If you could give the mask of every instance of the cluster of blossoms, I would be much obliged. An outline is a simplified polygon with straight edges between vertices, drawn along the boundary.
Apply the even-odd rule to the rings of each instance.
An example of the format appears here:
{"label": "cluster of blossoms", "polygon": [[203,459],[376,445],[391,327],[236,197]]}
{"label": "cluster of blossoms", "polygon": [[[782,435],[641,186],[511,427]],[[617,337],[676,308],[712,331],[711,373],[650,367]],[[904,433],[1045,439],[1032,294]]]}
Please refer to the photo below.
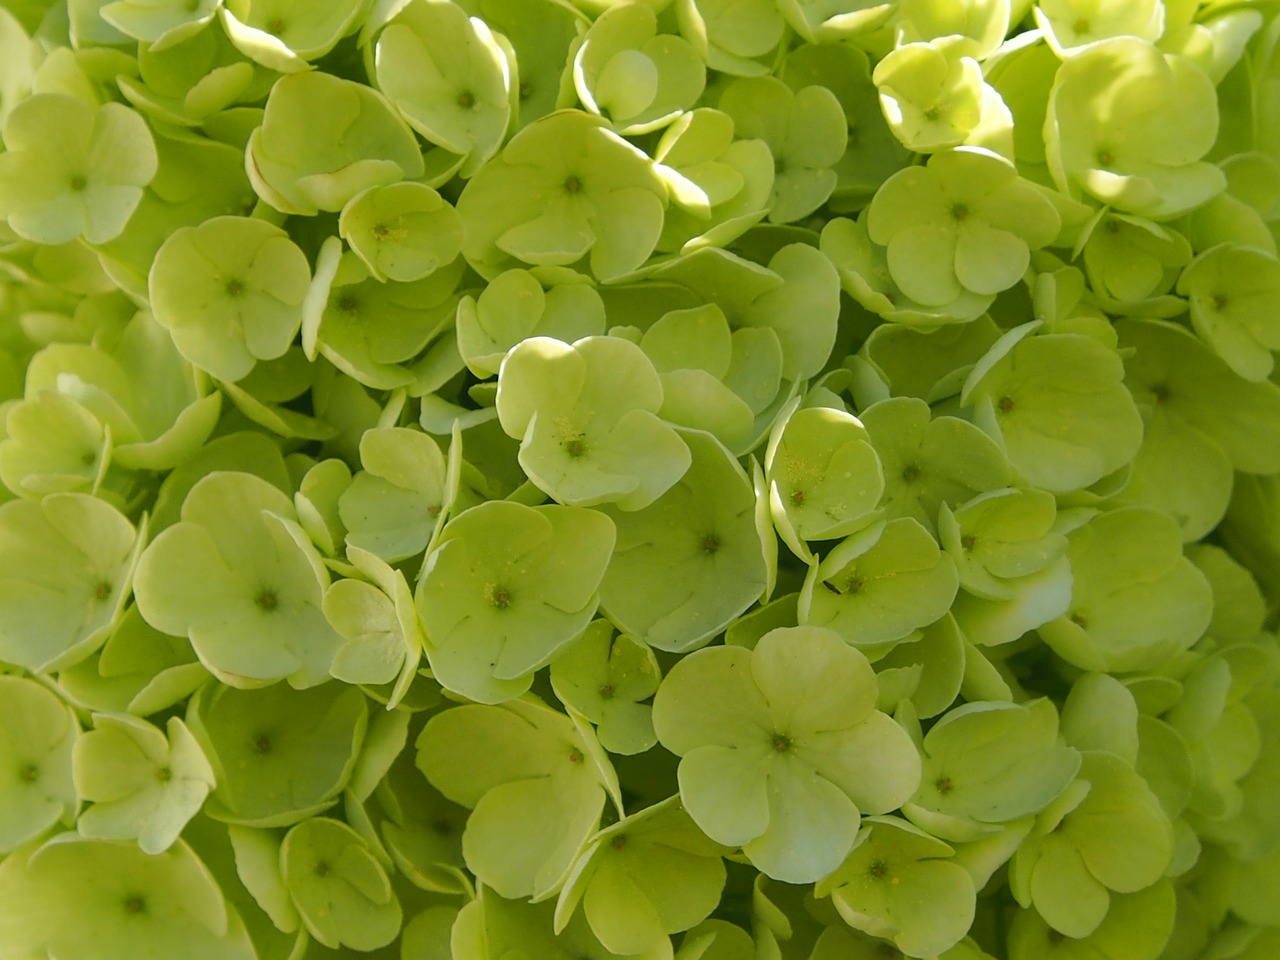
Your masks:
{"label": "cluster of blossoms", "polygon": [[194,960],[609,960],[1270,960],[1280,954],[1280,264],[1280,1],[1226,0],[11,0],[0,7],[0,957],[15,960],[185,957]]}

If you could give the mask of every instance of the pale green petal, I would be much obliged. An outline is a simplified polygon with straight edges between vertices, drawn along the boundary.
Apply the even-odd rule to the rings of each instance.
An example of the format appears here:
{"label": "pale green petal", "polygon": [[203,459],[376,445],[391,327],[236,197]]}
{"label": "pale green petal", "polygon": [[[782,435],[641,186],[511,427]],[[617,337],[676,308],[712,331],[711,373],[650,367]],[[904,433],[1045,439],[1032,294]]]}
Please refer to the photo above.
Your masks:
{"label": "pale green petal", "polygon": [[768,791],[769,773],[775,759],[771,756],[768,740],[761,736],[758,745],[735,747],[707,745],[694,748],[682,759],[679,769],[680,794],[685,808],[698,825],[711,839],[728,846],[741,846],[762,836],[769,827],[772,816]]}
{"label": "pale green petal", "polygon": [[769,824],[765,832],[745,845],[743,852],[764,875],[788,883],[813,883],[832,872],[844,859],[853,845],[860,822],[857,808],[844,791],[800,762],[784,761],[773,763],[768,777]]}

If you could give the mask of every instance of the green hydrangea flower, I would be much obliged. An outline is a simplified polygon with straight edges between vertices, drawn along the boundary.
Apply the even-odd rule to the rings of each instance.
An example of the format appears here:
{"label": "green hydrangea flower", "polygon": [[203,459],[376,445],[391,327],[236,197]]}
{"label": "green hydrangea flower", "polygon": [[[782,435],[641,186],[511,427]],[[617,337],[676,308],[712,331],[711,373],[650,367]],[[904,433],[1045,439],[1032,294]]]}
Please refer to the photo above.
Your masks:
{"label": "green hydrangea flower", "polygon": [[1113,312],[1147,316],[1175,316],[1185,311],[1185,301],[1171,294],[1179,273],[1192,259],[1192,246],[1183,234],[1142,218],[1104,211],[1098,214],[1088,227],[1083,249],[1083,260],[1090,284],[1100,306]]}
{"label": "green hydrangea flower", "polygon": [[581,633],[591,621],[599,600],[597,592],[614,546],[615,528],[611,520],[598,511],[568,506],[531,507],[511,501],[489,501],[462,512],[446,524],[425,559],[415,598],[427,637],[426,651],[434,675],[445,688],[480,702],[503,702],[528,691],[534,671],[548,663],[558,650]]}
{"label": "green hydrangea flower", "polygon": [[501,146],[513,110],[510,95],[513,70],[501,45],[483,19],[470,17],[456,4],[439,2],[395,3],[395,16],[381,29],[373,49],[373,76],[379,88],[411,127],[450,156],[432,158],[431,166],[445,168],[447,176],[456,170],[463,177],[472,177]]}
{"label": "green hydrangea flower", "polygon": [[983,148],[962,147],[933,154],[926,165],[909,167],[893,175],[879,189],[867,210],[866,225],[871,241],[887,248],[887,266],[894,281],[913,300],[932,307],[952,302],[965,290],[981,295],[996,294],[1018,283],[1030,262],[1030,252],[1054,241],[1062,223],[1056,210],[1040,189],[1020,177],[1013,163]]}
{"label": "green hydrangea flower", "polygon": [[290,826],[322,812],[337,802],[352,776],[368,727],[368,701],[360,689],[339,683],[328,683],[297,692],[283,683],[248,691],[214,683],[203,688],[188,702],[186,722],[212,766],[217,784],[206,803],[205,813],[223,822],[260,827]]}
{"label": "green hydrangea flower", "polygon": [[441,523],[456,493],[456,478],[451,482],[445,455],[432,437],[420,431],[407,428],[377,428],[364,432],[360,441],[362,471],[357,472],[337,500],[338,515],[346,531],[346,545],[371,552],[388,563],[395,563],[423,552]]}
{"label": "green hydrangea flower", "polygon": [[[840,313],[840,277],[830,259],[806,242],[788,242],[770,255],[765,266],[715,247],[703,247],[682,255],[653,271],[652,278],[677,283],[693,291],[700,303],[715,303],[724,313],[731,329],[756,328],[773,330],[782,349],[782,377],[786,382],[811,378],[824,369],[835,343]],[[774,399],[770,422],[789,399],[781,389]]]}
{"label": "green hydrangea flower", "polygon": [[163,28],[166,32],[153,45],[139,45],[136,77],[125,74],[116,79],[122,94],[136,109],[153,118],[186,127],[209,121],[225,109],[254,101],[266,93],[271,81],[266,69],[247,61],[219,27],[210,23],[219,5],[201,0],[210,17],[190,20],[189,4],[167,3],[168,9],[141,10],[142,4],[128,0],[108,5],[130,9],[135,18],[129,29],[150,32]]}
{"label": "green hydrangea flower", "polygon": [[96,714],[93,729],[79,736],[73,752],[73,776],[78,796],[94,804],[79,816],[77,826],[81,835],[108,840],[136,840],[140,849],[147,854],[159,854],[173,846],[189,821],[198,812],[215,783],[214,772],[196,740],[179,717],[169,718],[166,734],[145,721],[126,715]]}
{"label": "green hydrangea flower", "polygon": [[151,302],[157,321],[169,331],[177,348],[190,363],[220,379],[234,383],[248,375],[257,361],[274,359],[284,355],[301,326],[303,301],[312,275],[306,257],[281,228],[261,219],[225,216],[174,232],[157,251],[148,279]]}
{"label": "green hydrangea flower", "polygon": [[392,390],[413,384],[419,376],[411,363],[426,347],[446,333],[458,302],[454,292],[465,265],[459,257],[414,282],[381,282],[354,251],[347,251],[330,261],[327,255],[339,253],[341,241],[331,237],[317,263],[316,277],[303,303],[302,346],[309,359],[320,353],[346,375],[376,389]]}
{"label": "green hydrangea flower", "polygon": [[578,97],[588,111],[606,117],[614,129],[625,137],[661,128],[698,102],[706,81],[706,65],[685,39],[658,31],[658,18],[651,7],[638,3],[610,5],[583,35],[572,62],[573,83]]}
{"label": "green hydrangea flower", "polygon": [[1121,759],[1110,752],[1086,750],[1079,780],[1037,816],[1036,827],[1014,854],[1010,869],[1010,886],[1020,905],[1034,908],[1051,928],[1070,937],[1083,938],[1097,930],[1109,911],[1113,893],[1135,893],[1158,882],[1169,864],[1172,848],[1172,825],[1145,781]]}
{"label": "green hydrangea flower", "polygon": [[[1179,909],[1175,886],[1167,880],[1163,880],[1136,892],[1111,896],[1111,906],[1102,922],[1086,937],[1067,937],[1052,927],[1034,910],[1020,910],[1014,914],[1009,927],[1008,943],[1010,960],[1036,960],[1047,955],[1073,960],[1131,960],[1162,957],[1169,947],[1181,948],[1177,941],[1170,939],[1182,932],[1176,923],[1183,911]],[[1245,952],[1238,957],[1261,960],[1264,954]]]}
{"label": "green hydrangea flower", "polygon": [[0,154],[0,214],[17,235],[42,244],[60,244],[82,237],[89,243],[103,243],[120,235],[143,196],[143,190],[156,174],[158,162],[154,139],[144,120],[131,109],[115,102],[94,106],[81,99],[60,93],[42,93],[27,98],[12,109],[3,125],[4,152]]}
{"label": "green hydrangea flower", "polygon": [[1164,53],[1149,43],[1133,37],[1116,37],[1091,44],[1066,60],[1059,69],[1050,92],[1044,130],[1047,166],[1058,189],[1074,198],[1090,197],[1117,210],[1160,221],[1172,219],[1211,199],[1226,186],[1221,169],[1201,159],[1210,149],[1217,133],[1219,116],[1214,85],[1204,73],[1185,58]]}
{"label": "green hydrangea flower", "polygon": [[355,23],[362,9],[344,0],[323,0],[300,9],[285,0],[225,0],[220,9],[223,28],[234,44],[247,56],[272,70],[286,74],[309,70],[308,61],[317,59],[330,51]]}
{"label": "green hydrangea flower", "polygon": [[890,940],[909,956],[937,956],[957,945],[971,926],[975,912],[976,890],[971,874],[952,858],[955,849],[900,818],[871,816],[860,828],[858,842],[848,859],[816,888],[819,894],[829,894],[840,916],[853,927]]}
{"label": "green hydrangea flower", "polygon": [[148,277],[156,252],[173,233],[185,227],[194,227],[213,217],[248,215],[257,201],[245,171],[243,149],[164,124],[155,138],[159,168],[120,236],[96,247],[104,272],[137,302],[149,302]]}
{"label": "green hydrangea flower", "polygon": [[159,534],[140,559],[136,588],[139,610],[151,626],[176,636],[188,636],[202,662],[222,681],[249,688],[286,678],[299,689],[327,680],[332,659],[341,642],[321,611],[322,594],[330,579],[316,550],[298,525],[291,501],[279,489],[251,474],[222,470],[208,475],[191,489],[182,505],[181,520]]}
{"label": "green hydrangea flower", "polygon": [[1270,439],[1280,427],[1280,390],[1271,382],[1253,382],[1243,379],[1189,330],[1179,325],[1155,321],[1125,320],[1117,325],[1120,347],[1134,350],[1125,359],[1125,379],[1145,409],[1153,407],[1211,437],[1222,449],[1235,469],[1246,474],[1268,474],[1280,469],[1280,455]]}
{"label": "green hydrangea flower", "polygon": [[38,848],[26,847],[0,862],[0,899],[6,906],[4,923],[0,927],[0,951],[18,957],[57,956],[71,960],[87,960],[100,956],[181,956],[199,960],[252,960],[257,954],[240,915],[224,896],[215,877],[183,840],[161,853],[149,856],[133,844],[83,838],[71,833],[58,835]]}
{"label": "green hydrangea flower", "polygon": [[568,343],[605,334],[605,308],[598,292],[587,283],[553,283],[545,288],[533,274],[523,269],[512,269],[494,277],[477,296],[464,295],[458,303],[456,326],[459,352],[470,370],[482,379],[497,374],[507,353],[527,338],[546,335]]}
{"label": "green hydrangea flower", "polygon": [[1009,3],[1004,0],[981,0],[960,4],[939,3],[934,0],[898,0],[899,29],[907,42],[945,38],[950,43],[956,45],[962,54],[983,61],[989,58],[1001,44],[1017,18],[1017,12],[1028,4]]}
{"label": "green hydrangea flower", "polygon": [[421,183],[407,181],[369,189],[353,197],[342,209],[339,225],[339,232],[377,280],[406,283],[425,278],[454,260],[461,250],[462,226],[456,210],[433,189]]}
{"label": "green hydrangea flower", "polygon": [[15,676],[0,676],[0,845],[0,853],[8,855],[24,844],[39,837],[60,821],[70,824],[78,803],[72,772],[72,753],[81,728],[73,710],[45,687],[31,679]]}
{"label": "green hydrangea flower", "polygon": [[589,337],[569,345],[547,336],[525,339],[507,354],[500,371],[496,402],[498,417],[506,434],[521,441],[519,461],[532,481],[560,502],[578,507],[617,502],[623,510],[644,508],[679,480],[691,463],[687,445],[657,414],[664,397],[661,378],[643,350],[629,341],[614,337]]}
{"label": "green hydrangea flower", "polygon": [[1007,488],[978,495],[953,511],[944,503],[939,518],[939,540],[957,565],[961,584],[971,594],[991,600],[1010,599],[1017,593],[1016,580],[1036,573],[1053,563],[1067,551],[1067,539],[1054,529],[1057,513],[1054,498],[1044,491]]}
{"label": "green hydrangea flower", "polygon": [[[948,324],[968,323],[983,314],[995,299],[995,294],[980,295],[962,288],[950,302],[937,305],[926,305],[915,301],[905,293],[895,280],[889,268],[886,250],[871,241],[866,228],[866,211],[856,220],[837,218],[829,221],[821,233],[820,248],[831,260],[838,270],[842,289],[866,309],[886,320],[920,330],[931,331]],[[880,334],[882,327],[872,332],[872,338]]]}
{"label": "green hydrangea flower", "polygon": [[354,197],[366,189],[421,176],[426,168],[411,129],[381,94],[367,86],[315,70],[283,77],[272,88],[260,126],[249,137],[245,165],[255,191],[268,204],[286,214],[315,215],[319,210],[339,211]]}
{"label": "green hydrangea flower", "polygon": [[135,604],[125,610],[105,644],[97,654],[61,671],[58,676],[59,689],[78,707],[105,712],[127,712],[136,716],[148,716],[183,702],[210,678],[210,674],[199,661],[186,638],[176,638],[156,630],[144,622]]}
{"label": "green hydrangea flower", "polygon": [[1143,507],[1124,507],[1104,513],[1068,534],[1068,555],[1074,575],[1071,608],[1061,617],[1040,627],[1040,636],[1062,656],[1084,669],[1116,671],[1155,670],[1171,656],[1199,641],[1212,616],[1212,593],[1206,578],[1182,553],[1180,531],[1169,516]]}
{"label": "green hydrangea flower", "polygon": [[796,92],[814,84],[832,90],[844,110],[848,131],[846,148],[834,167],[838,181],[828,204],[832,211],[847,212],[864,207],[881,183],[908,163],[911,156],[892,132],[881,109],[877,88],[872,80],[870,59],[863,50],[851,44],[819,43],[800,46],[789,51],[778,75]]}
{"label": "green hydrangea flower", "polygon": [[776,629],[764,635],[753,650],[722,645],[691,653],[671,669],[654,698],[654,725],[663,746],[680,756],[679,781],[682,804],[701,829],[716,842],[738,848],[764,874],[788,883],[810,883],[832,872],[854,847],[860,812],[879,814],[896,808],[914,792],[920,777],[919,756],[905,731],[875,708],[876,679],[866,659],[831,630],[801,627]]}
{"label": "green hydrangea flower", "polygon": [[[554,929],[554,904],[504,898],[482,884],[473,899],[458,912],[449,944],[451,960],[490,960],[521,952],[552,960],[631,960],[613,952],[604,946],[581,914],[575,914],[558,934]],[[672,946],[670,938],[664,937],[643,953],[631,956],[643,960],[664,960],[671,956]],[[701,953],[709,960],[716,960],[712,954]]]}
{"label": "green hydrangea flower", "polygon": [[1067,789],[1081,769],[1080,752],[1062,741],[1058,715],[1050,700],[1039,699],[1027,703],[971,702],[947,712],[927,733],[922,744],[924,763],[920,790],[902,810],[912,821],[935,836],[958,842],[971,841],[994,832],[994,826],[1039,813]]}
{"label": "green hydrangea flower", "polygon": [[[169,335],[148,312],[140,311],[128,322],[110,351],[87,345],[62,343],[52,344],[33,356],[27,370],[26,388],[29,395],[52,389],[66,394],[91,412],[111,434],[110,463],[131,469],[169,470],[199,449],[212,432],[221,408],[221,398],[179,353]],[[0,477],[10,458],[0,445]]]}
{"label": "green hydrangea flower", "polygon": [[809,215],[830,197],[838,182],[834,167],[843,154],[847,143],[847,128],[842,107],[833,93],[825,87],[813,85],[795,92],[782,81],[772,77],[747,77],[734,81],[721,96],[717,107],[733,119],[737,137],[758,138],[767,144],[774,158],[775,173],[767,218],[774,223],[789,223]]}
{"label": "green hydrangea flower", "polygon": [[923,526],[909,516],[879,522],[843,540],[821,559],[814,556],[799,599],[798,615],[802,623],[834,629],[850,643],[864,649],[871,656],[882,654],[897,643],[919,639],[917,631],[942,617],[949,609],[960,585],[955,564]]}
{"label": "green hydrangea flower", "polygon": [[102,19],[120,31],[149,45],[151,49],[164,49],[179,43],[200,31],[212,21],[221,5],[220,0],[198,0],[193,4],[186,0],[113,0],[102,6],[100,12]]}
{"label": "green hydrangea flower", "polygon": [[752,77],[764,74],[768,69],[761,60],[775,49],[784,36],[786,24],[775,3],[765,0],[678,0],[675,6],[681,34],[689,41],[711,69],[732,75]]}
{"label": "green hydrangea flower", "polygon": [[472,810],[462,839],[465,861],[478,880],[506,897],[544,899],[559,890],[598,825],[607,792],[616,795],[617,777],[593,737],[566,717],[531,697],[496,706],[472,704],[450,708],[430,718],[416,742],[418,767],[432,784],[450,800]]}
{"label": "green hydrangea flower", "polygon": [[579,111],[559,111],[526,126],[467,183],[456,204],[464,225],[463,253],[478,272],[490,279],[506,269],[523,265],[582,265],[601,281],[616,279],[639,268],[653,251],[661,231],[668,194],[649,157],[610,131],[604,119]]}
{"label": "green hydrangea flower", "polygon": [[26,399],[11,405],[5,417],[5,437],[0,442],[0,479],[12,494],[37,500],[47,494],[79,492],[96,494],[105,480],[111,461],[111,437],[109,428],[76,400],[53,390],[43,389]]}
{"label": "green hydrangea flower", "polygon": [[146,525],[137,530],[115,507],[86,493],[51,494],[39,500],[16,500],[0,505],[0,660],[39,673],[61,669],[85,659],[105,643],[128,598],[140,552],[146,540]]}
{"label": "green hydrangea flower", "polygon": [[1117,324],[1120,348],[1133,351],[1125,357],[1125,381],[1134,395],[1144,419],[1143,443],[1134,461],[1131,479],[1121,499],[1160,508],[1178,520],[1185,541],[1203,536],[1221,521],[1232,496],[1234,469],[1248,473],[1271,472],[1277,448],[1271,439],[1280,428],[1280,388],[1270,381],[1249,382],[1238,375],[1187,327],[1158,321],[1125,320]]}
{"label": "green hydrangea flower", "polygon": [[552,662],[550,672],[551,686],[560,700],[596,725],[596,733],[602,747],[614,754],[631,755],[644,752],[656,743],[649,706],[641,702],[652,696],[660,683],[661,672],[652,649],[633,635],[624,633],[615,637],[613,625],[603,619],[595,621]]}
{"label": "green hydrangea flower", "polygon": [[402,909],[386,872],[356,831],[346,824],[329,818],[310,818],[294,826],[285,836],[280,848],[281,875],[290,897],[309,933],[320,943],[332,949],[343,945],[364,952],[385,946],[395,939],[403,923]]}
{"label": "green hydrangea flower", "polygon": [[374,685],[394,684],[387,702],[389,710],[401,702],[416,676],[423,652],[423,637],[411,590],[403,573],[390,567],[375,554],[349,546],[348,557],[368,580],[341,578],[329,586],[323,601],[323,610],[328,621],[346,642],[334,655],[329,673],[344,682]]}
{"label": "green hydrangea flower", "polygon": [[1033,15],[1050,46],[1064,59],[1088,45],[1113,37],[1135,37],[1152,44],[1159,40],[1165,26],[1165,6],[1156,0],[1139,0],[1135,3],[1117,4],[1091,0],[1044,0],[1033,7]]}
{"label": "green hydrangea flower", "polygon": [[970,422],[951,416],[932,416],[928,403],[915,397],[889,397],[862,410],[860,419],[881,462],[886,488],[879,505],[886,518],[910,517],[930,531],[935,530],[939,509],[944,502],[958,506],[979,493],[1008,486],[1012,478],[1010,465],[1000,447]]}
{"label": "green hydrangea flower", "polygon": [[884,24],[894,13],[894,4],[883,0],[856,0],[852,4],[846,0],[780,0],[779,7],[788,24],[801,36],[812,43],[828,43],[847,40],[871,33]]}
{"label": "green hydrangea flower", "polygon": [[467,13],[481,18],[505,44],[512,76],[510,83],[514,124],[524,126],[554,111],[559,106],[559,98],[567,92],[565,68],[571,57],[571,46],[590,23],[587,13],[567,0],[463,0],[459,4]]}
{"label": "green hydrangea flower", "polygon": [[770,488],[770,507],[775,525],[792,551],[803,558],[808,552],[800,541],[840,539],[877,520],[875,509],[885,486],[879,459],[862,424],[850,414],[828,407],[799,408],[788,419],[779,421],[766,454],[765,469]]}
{"label": "green hydrangea flower", "polygon": [[642,509],[629,512],[620,505],[603,507],[617,528],[617,543],[600,587],[601,607],[615,623],[647,644],[661,650],[685,652],[702,645],[741,614],[767,590],[769,578],[765,539],[757,512],[757,497],[750,478],[724,447],[709,434],[688,430],[682,436],[692,460],[684,475],[661,496]]}
{"label": "green hydrangea flower", "polygon": [[691,929],[708,917],[718,904],[726,876],[719,846],[708,840],[681,806],[676,796],[623,819],[596,834],[574,867],[557,899],[555,921],[557,934],[565,928],[581,904],[584,917],[602,944],[615,954],[630,956],[670,950],[667,935]]}
{"label": "green hydrangea flower", "polygon": [[930,153],[964,144],[982,120],[984,86],[980,64],[954,43],[913,42],[897,47],[878,63],[873,74],[884,114],[894,135],[909,151]]}
{"label": "green hydrangea flower", "polygon": [[1086,334],[1042,332],[1034,320],[1005,334],[972,369],[961,393],[961,403],[974,408],[974,421],[1002,445],[1011,463],[1028,482],[1056,494],[1087,487],[1129,463],[1141,446],[1142,420],[1133,398],[1123,383],[1123,363],[1114,348]]}
{"label": "green hydrangea flower", "polygon": [[1217,245],[1200,253],[1183,271],[1178,280],[1177,292],[1189,297],[1192,326],[1234,372],[1249,381],[1259,382],[1268,378],[1274,366],[1273,350],[1280,349],[1280,323],[1276,320],[1280,305],[1280,260],[1270,251],[1228,243]]}
{"label": "green hydrangea flower", "polygon": [[[466,871],[461,842],[469,814],[467,809],[447,799],[427,781],[415,764],[415,752],[398,743],[398,736],[396,744],[400,751],[380,781],[373,785],[376,807],[382,811],[378,834],[397,870],[416,887],[433,893],[468,894],[473,888],[473,881]],[[397,717],[397,711],[386,716]]]}
{"label": "green hydrangea flower", "polygon": [[885,324],[876,328],[868,337],[854,359],[847,361],[851,370],[866,362],[894,394],[936,403],[955,395],[962,384],[958,380],[999,338],[1001,331],[987,318],[971,323],[949,325],[947,329],[917,329],[908,325]]}
{"label": "green hydrangea flower", "polygon": [[666,312],[641,336],[639,344],[654,364],[662,381],[663,399],[658,415],[670,422],[712,433],[729,449],[743,454],[757,442],[757,416],[773,403],[781,383],[782,354],[779,340],[772,330],[731,329],[722,310],[713,303],[701,307]]}
{"label": "green hydrangea flower", "polygon": [[1040,490],[1003,489],[979,495],[954,512],[945,504],[939,516],[939,536],[945,550],[955,559],[963,588],[951,610],[968,639],[984,648],[1013,642],[1029,631],[1065,615],[1071,607],[1073,588],[1072,566],[1067,554],[1067,541],[1060,531],[1052,495]]}
{"label": "green hydrangea flower", "polygon": [[657,249],[663,251],[686,249],[702,244],[727,244],[766,216],[774,179],[774,160],[768,145],[761,139],[735,139],[733,119],[721,111],[705,106],[681,114],[664,132],[653,152],[657,172],[669,188],[672,204],[667,211]]}

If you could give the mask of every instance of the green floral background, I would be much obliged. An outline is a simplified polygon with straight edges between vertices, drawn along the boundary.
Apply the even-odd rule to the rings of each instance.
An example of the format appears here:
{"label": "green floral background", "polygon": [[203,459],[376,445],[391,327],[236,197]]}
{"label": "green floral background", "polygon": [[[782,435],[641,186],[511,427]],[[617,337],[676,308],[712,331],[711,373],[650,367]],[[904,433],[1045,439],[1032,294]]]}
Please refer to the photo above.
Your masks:
{"label": "green floral background", "polygon": [[0,956],[7,960],[873,960],[1269,960],[1280,954],[1280,206],[1280,2],[1270,0],[7,0],[0,2]]}

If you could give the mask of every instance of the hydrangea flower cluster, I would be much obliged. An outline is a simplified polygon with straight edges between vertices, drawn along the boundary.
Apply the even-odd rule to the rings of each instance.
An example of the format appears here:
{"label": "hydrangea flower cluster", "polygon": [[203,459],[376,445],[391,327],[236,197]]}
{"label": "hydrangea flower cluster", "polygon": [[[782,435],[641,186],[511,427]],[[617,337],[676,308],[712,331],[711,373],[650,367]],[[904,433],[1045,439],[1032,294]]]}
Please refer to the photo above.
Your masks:
{"label": "hydrangea flower cluster", "polygon": [[1280,952],[1280,2],[1256,0],[15,0],[0,5],[0,958],[237,960],[859,960],[1273,960]]}

